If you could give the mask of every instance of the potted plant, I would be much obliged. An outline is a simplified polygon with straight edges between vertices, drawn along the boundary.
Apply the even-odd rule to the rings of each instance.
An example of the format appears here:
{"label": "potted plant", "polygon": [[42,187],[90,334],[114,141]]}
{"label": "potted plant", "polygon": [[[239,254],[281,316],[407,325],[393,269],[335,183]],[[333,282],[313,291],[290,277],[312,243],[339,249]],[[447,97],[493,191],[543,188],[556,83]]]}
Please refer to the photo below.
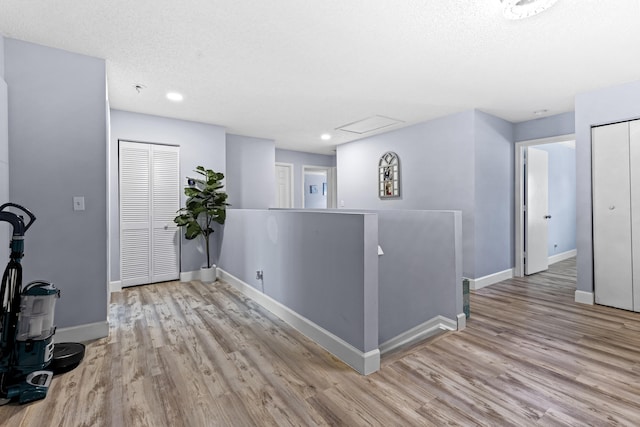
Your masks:
{"label": "potted plant", "polygon": [[198,173],[203,178],[188,178],[188,186],[183,190],[187,197],[186,206],[180,209],[174,221],[179,227],[185,227],[185,238],[191,240],[200,236],[204,238],[206,253],[206,267],[202,267],[200,280],[204,282],[212,282],[216,280],[215,266],[212,265],[210,257],[210,245],[209,238],[214,231],[212,227],[213,223],[224,224],[226,218],[227,194],[221,190],[223,186],[222,181],[224,174],[216,172],[210,169],[206,169],[202,166],[198,166],[194,172]]}

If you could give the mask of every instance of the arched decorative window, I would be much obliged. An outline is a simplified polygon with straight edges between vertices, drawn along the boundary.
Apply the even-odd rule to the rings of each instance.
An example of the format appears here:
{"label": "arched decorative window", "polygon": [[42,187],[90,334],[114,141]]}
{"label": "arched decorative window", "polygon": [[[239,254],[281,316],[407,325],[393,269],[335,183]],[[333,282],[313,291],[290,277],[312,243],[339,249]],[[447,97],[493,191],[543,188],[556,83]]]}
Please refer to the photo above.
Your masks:
{"label": "arched decorative window", "polygon": [[396,153],[392,152],[387,152],[382,155],[379,161],[379,197],[380,199],[400,197],[400,170],[399,159]]}

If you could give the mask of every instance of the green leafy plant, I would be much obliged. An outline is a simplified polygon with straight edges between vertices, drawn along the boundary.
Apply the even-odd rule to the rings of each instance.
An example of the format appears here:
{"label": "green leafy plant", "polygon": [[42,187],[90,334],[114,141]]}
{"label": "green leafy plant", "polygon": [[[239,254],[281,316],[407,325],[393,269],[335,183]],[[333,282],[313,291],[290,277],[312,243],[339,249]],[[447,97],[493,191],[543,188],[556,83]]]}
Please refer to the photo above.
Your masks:
{"label": "green leafy plant", "polygon": [[214,231],[212,227],[213,223],[224,224],[226,218],[227,194],[221,190],[223,186],[222,181],[224,174],[216,172],[210,169],[206,169],[202,166],[198,166],[194,172],[199,174],[204,178],[188,178],[189,186],[185,187],[184,192],[187,197],[186,206],[180,209],[174,221],[179,227],[185,227],[185,238],[189,240],[202,236],[205,240],[207,264],[207,268],[211,268],[209,238]]}

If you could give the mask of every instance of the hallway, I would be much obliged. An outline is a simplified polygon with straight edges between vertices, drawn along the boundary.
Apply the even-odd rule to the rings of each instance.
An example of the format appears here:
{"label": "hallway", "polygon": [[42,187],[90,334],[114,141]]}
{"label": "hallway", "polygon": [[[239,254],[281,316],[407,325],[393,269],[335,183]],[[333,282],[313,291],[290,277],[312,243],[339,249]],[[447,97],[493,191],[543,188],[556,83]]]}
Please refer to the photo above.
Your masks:
{"label": "hallway", "polygon": [[464,331],[445,333],[383,358],[381,370],[366,377],[357,373],[267,311],[223,282],[210,286],[196,281],[185,283],[174,282],[129,288],[113,296],[110,308],[110,337],[88,344],[86,360],[76,370],[55,378],[45,400],[22,406],[12,404],[0,408],[3,426],[41,426],[46,419],[49,425],[152,426],[313,426],[317,425],[374,426],[508,425],[527,426],[571,425],[638,425],[640,421],[640,335],[640,314],[599,306],[579,305],[572,300],[575,287],[575,259],[553,264],[548,271],[524,278],[511,279],[471,293],[471,316]]}

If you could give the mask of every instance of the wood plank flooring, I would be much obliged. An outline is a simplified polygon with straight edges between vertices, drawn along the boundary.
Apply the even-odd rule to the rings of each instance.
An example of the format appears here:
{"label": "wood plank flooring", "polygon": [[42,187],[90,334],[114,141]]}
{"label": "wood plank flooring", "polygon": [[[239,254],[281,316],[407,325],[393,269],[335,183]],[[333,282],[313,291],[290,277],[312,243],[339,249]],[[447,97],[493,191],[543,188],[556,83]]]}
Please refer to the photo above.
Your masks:
{"label": "wood plank flooring", "polygon": [[271,314],[224,284],[168,283],[132,288],[114,295],[110,308],[110,337],[88,344],[86,358],[78,369],[55,378],[45,400],[22,406],[13,404],[0,407],[1,426],[381,426],[473,426],[640,425],[640,315],[612,308],[574,304],[575,258],[553,265],[548,272],[521,279],[513,279],[471,293],[471,314],[466,331],[445,333],[384,357],[381,371],[364,378]]}

